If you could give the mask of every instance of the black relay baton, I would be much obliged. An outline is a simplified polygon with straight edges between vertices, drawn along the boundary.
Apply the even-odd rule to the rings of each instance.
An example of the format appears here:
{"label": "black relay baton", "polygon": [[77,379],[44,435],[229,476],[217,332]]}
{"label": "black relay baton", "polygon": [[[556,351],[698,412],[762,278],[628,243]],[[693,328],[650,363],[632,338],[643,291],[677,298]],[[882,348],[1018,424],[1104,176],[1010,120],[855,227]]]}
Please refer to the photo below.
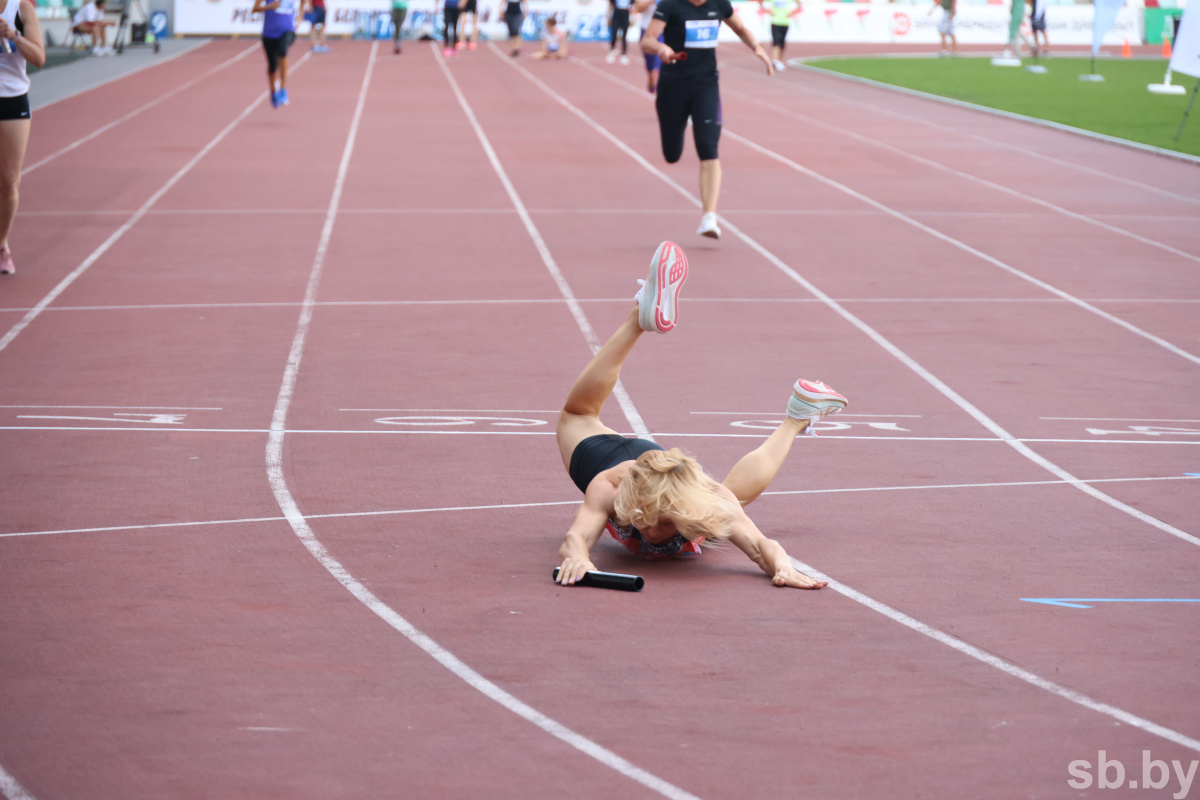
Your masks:
{"label": "black relay baton", "polygon": [[[641,591],[644,585],[643,577],[633,575],[595,571],[587,571],[577,583],[578,585],[635,592]],[[559,567],[555,567],[552,576],[556,581],[559,574]]]}

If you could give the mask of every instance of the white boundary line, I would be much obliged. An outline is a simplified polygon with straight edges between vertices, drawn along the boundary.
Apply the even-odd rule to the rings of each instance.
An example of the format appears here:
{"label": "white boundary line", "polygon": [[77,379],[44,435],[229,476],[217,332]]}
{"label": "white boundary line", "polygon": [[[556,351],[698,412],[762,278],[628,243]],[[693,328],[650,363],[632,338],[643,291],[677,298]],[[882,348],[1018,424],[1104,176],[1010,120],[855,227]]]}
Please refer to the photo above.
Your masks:
{"label": "white boundary line", "polygon": [[45,103],[31,106],[32,112],[37,112],[56,104],[131,76],[145,70],[160,66],[197,50],[213,41],[210,37],[200,40],[194,44],[168,56],[159,57],[142,66],[79,90],[70,94]]}
{"label": "white boundary line", "polygon": [[990,652],[983,650],[911,617],[848,586],[795,558],[791,558],[793,565],[805,574],[828,582],[829,588],[911,629],[1009,675],[1057,696],[1194,751],[1200,752],[1200,741],[1109,704],[1097,701],[1082,693],[1050,681]]}
{"label": "white boundary line", "polygon": [[[1196,263],[1200,263],[1200,257],[1182,250],[1101,221],[1093,217],[1075,212],[1053,203],[921,156],[887,143],[788,109],[774,103],[754,97],[741,98],[817,127],[835,132],[841,136],[849,137],[922,164],[1044,208],[1072,219],[1086,223],[1176,255]],[[909,215],[920,213],[909,211]]]}
{"label": "white boundary line", "polygon": [[[86,258],[83,262],[64,278],[35,306],[0,339],[1,352],[77,279],[81,276],[137,223],[148,211],[206,155],[213,149],[267,97],[265,92],[260,95],[211,140],[158,190],[123,224]],[[307,52],[292,68],[293,72],[301,67],[311,54]]]}
{"label": "white boundary line", "polygon": [[[231,519],[120,525],[96,527],[0,533],[0,539],[7,538],[85,533],[93,533],[198,527],[287,521],[286,516]],[[1067,481],[1055,480],[1036,481],[896,486],[767,491],[763,495],[782,496],[879,492],[1021,487],[1066,485]],[[305,514],[306,519],[338,519],[434,513],[537,508],[568,505],[579,506],[578,498],[573,500],[424,508],[313,514]],[[1195,481],[1200,479],[1188,476],[1166,476],[1160,477],[1109,478],[1086,480],[1090,483],[1118,483],[1176,481]]]}
{"label": "white boundary line", "polygon": [[10,800],[35,800],[16,779],[2,767],[0,767],[0,793]]}
{"label": "white boundary line", "polygon": [[[420,306],[558,304],[567,302],[559,298],[512,298],[500,299],[318,301],[313,305],[320,307]],[[106,306],[55,306],[45,310],[52,312],[74,312],[197,309],[275,308],[300,307],[301,301],[277,302],[186,303]],[[840,304],[938,304],[943,303],[966,304],[1056,304],[1070,302],[1059,298],[834,298]],[[776,304],[820,304],[824,302],[818,298],[781,298],[689,297],[689,304],[703,303]],[[1083,300],[1089,303],[1169,304],[1200,304],[1200,299],[1161,298],[1123,299],[1098,298]],[[578,304],[627,303],[628,298],[577,298]],[[0,314],[29,312],[29,307],[0,308]]]}
{"label": "white boundary line", "polygon": [[[1118,708],[1095,701],[1080,693],[1058,686],[991,654],[970,645],[916,620],[838,582],[798,560],[792,559],[793,563],[806,574],[825,580],[837,591],[864,605],[961,652],[1063,698],[1199,752],[1200,741],[1135,716]],[[826,298],[830,307],[932,385],[1004,441],[1066,482],[1120,510],[1196,545],[1200,545],[1199,539],[1164,523],[1094,489],[1014,440],[999,426],[876,331],[835,303],[757,242],[734,226],[728,225],[735,234],[816,296]],[[521,66],[504,57],[494,45],[489,47],[497,58],[519,72],[553,99],[696,205],[700,201],[653,166],[631,148]]]}
{"label": "white boundary line", "polygon": [[243,58],[258,48],[256,44],[181,85],[171,90],[120,118],[107,124],[67,146],[23,169],[21,173],[22,177],[66,153],[97,137],[162,102],[185,90],[198,82],[222,70],[228,66]]}
{"label": "white boundary line", "polygon": [[[266,453],[267,472],[275,498],[293,530],[309,552],[353,595],[384,621],[473,688],[549,734],[641,784],[673,800],[699,800],[692,795],[638,767],[538,711],[487,679],[421,631],[381,600],[329,553],[309,525],[288,488],[283,468],[283,447],[287,414],[295,388],[306,339],[313,314],[313,306],[361,118],[378,48],[377,40],[373,45],[337,176],[328,212],[318,245],[301,312],[274,412]],[[447,77],[457,94],[457,86],[447,71]],[[435,50],[434,57],[445,71],[445,67]]]}
{"label": "white boundary line", "polygon": [[[1060,289],[942,232],[855,190],[741,136],[728,128],[724,128],[723,133],[757,152],[825,185],[856,199],[925,233],[997,267],[1058,297],[1156,344],[1196,364],[1200,364],[1200,357]],[[643,97],[649,96],[630,84],[578,59],[570,60],[587,70]],[[694,202],[699,203],[690,193],[638,156],[642,163]],[[776,258],[755,242],[751,245],[770,260]],[[738,236],[749,243],[749,237],[735,229]],[[790,270],[780,261],[775,264],[786,272]],[[809,290],[819,297],[826,298],[825,293]],[[725,216],[721,215],[722,221],[734,228]],[[621,143],[622,147],[630,153],[635,152]]]}
{"label": "white boundary line", "polygon": [[[880,442],[929,442],[999,444],[999,443],[1109,445],[1200,445],[1200,440],[1150,439],[1115,439],[1015,438],[1008,440],[990,437],[928,437],[881,435],[859,436],[833,431],[819,435],[822,440],[846,440]],[[282,432],[290,434],[347,435],[516,436],[546,437],[555,435],[553,430],[522,431],[516,430],[493,431],[485,430],[417,430],[397,428],[391,429],[289,429]],[[146,422],[147,427],[89,426],[0,426],[0,431],[161,432],[171,433],[258,434],[270,434],[269,429],[184,428],[166,424]],[[658,432],[658,436],[677,438],[708,438],[767,439],[767,433],[701,433],[685,432]],[[1141,431],[1119,432],[1128,435],[1145,434]]]}

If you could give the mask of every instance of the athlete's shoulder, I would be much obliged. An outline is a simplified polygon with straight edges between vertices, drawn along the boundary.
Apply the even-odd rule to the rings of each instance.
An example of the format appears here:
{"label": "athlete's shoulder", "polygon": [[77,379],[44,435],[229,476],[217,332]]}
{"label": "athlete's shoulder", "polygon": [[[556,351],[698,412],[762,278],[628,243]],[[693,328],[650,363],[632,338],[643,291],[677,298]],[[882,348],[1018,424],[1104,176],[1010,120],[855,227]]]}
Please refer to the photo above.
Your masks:
{"label": "athlete's shoulder", "polygon": [[656,19],[667,21],[677,13],[678,4],[681,0],[660,0],[656,5],[653,16]]}
{"label": "athlete's shoulder", "polygon": [[718,7],[718,14],[721,19],[729,19],[734,13],[731,0],[715,0]]}

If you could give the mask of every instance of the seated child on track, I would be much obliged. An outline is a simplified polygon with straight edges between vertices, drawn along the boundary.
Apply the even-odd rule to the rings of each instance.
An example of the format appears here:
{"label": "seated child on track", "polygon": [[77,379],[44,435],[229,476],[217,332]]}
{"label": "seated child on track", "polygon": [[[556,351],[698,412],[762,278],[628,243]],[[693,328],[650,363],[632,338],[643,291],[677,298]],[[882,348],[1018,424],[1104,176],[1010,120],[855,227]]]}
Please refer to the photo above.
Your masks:
{"label": "seated child on track", "polygon": [[555,16],[550,16],[546,19],[542,37],[542,50],[532,54],[531,58],[538,60],[554,59],[555,60],[564,58],[569,53],[566,44],[566,32],[556,24]]}

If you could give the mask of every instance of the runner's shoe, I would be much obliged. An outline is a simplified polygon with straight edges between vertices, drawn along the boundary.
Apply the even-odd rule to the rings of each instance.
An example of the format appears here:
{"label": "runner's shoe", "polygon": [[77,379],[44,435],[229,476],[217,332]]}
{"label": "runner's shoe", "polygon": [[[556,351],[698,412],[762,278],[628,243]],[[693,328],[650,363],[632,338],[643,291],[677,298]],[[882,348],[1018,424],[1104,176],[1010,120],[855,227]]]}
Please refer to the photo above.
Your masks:
{"label": "runner's shoe", "polygon": [[278,103],[281,106],[285,106],[289,104],[289,98],[288,93],[286,88],[281,88],[278,94],[279,98]]}
{"label": "runner's shoe", "polygon": [[454,48],[447,47],[443,49],[442,54],[443,58],[449,58],[455,55]]}
{"label": "runner's shoe", "polygon": [[606,56],[604,61],[608,64],[612,64],[616,62],[617,56],[617,52],[614,50],[610,50]]}
{"label": "runner's shoe", "polygon": [[273,90],[271,96],[271,103],[274,108],[278,108],[280,101],[280,94],[278,90]]}
{"label": "runner's shoe", "polygon": [[619,63],[623,66],[627,66],[631,63],[627,55],[622,54],[619,59]]}
{"label": "runner's shoe", "polygon": [[697,231],[697,233],[713,239],[720,239],[720,230],[718,226],[716,214],[712,212],[707,212],[702,215],[701,223]]}
{"label": "runner's shoe", "polygon": [[477,43],[474,41],[470,41],[467,46],[469,50],[473,51],[477,49]]}
{"label": "runner's shoe", "polygon": [[685,254],[677,244],[664,240],[657,249],[651,263],[648,279],[639,281],[641,286],[634,298],[639,308],[639,326],[643,331],[665,333],[669,332],[675,327],[678,314],[679,292],[688,274],[688,266]]}
{"label": "runner's shoe", "polygon": [[[787,417],[799,420],[808,420],[810,424],[806,431],[812,431],[812,424],[824,416],[838,413],[847,406],[846,398],[824,383],[818,380],[814,381],[799,378],[794,385],[792,394],[787,407]],[[814,430],[810,435],[816,435]]]}
{"label": "runner's shoe", "polygon": [[0,274],[10,275],[15,273],[15,266],[9,245],[0,248]]}

